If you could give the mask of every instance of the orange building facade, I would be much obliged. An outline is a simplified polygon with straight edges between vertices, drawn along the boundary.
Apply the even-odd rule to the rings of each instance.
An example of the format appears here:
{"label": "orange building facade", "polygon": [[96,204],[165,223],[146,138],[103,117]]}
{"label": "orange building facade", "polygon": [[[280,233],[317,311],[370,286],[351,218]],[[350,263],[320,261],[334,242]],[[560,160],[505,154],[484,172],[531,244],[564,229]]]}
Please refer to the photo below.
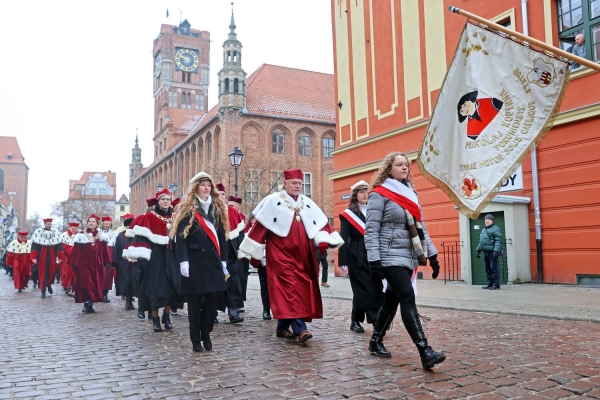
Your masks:
{"label": "orange building facade", "polygon": [[[407,152],[412,163],[413,179],[421,201],[429,232],[443,259],[445,277],[478,284],[484,280],[483,261],[474,258],[484,214],[493,213],[504,237],[504,255],[501,261],[501,279],[505,282],[538,282],[531,156],[526,159],[519,170],[477,220],[471,220],[458,213],[447,196],[421,176],[415,161],[428,121],[466,19],[448,11],[448,6],[454,5],[520,32],[527,30],[529,35],[552,45],[567,49],[572,45],[576,34],[584,33],[587,58],[596,61],[600,55],[600,2],[582,0],[577,8],[568,1],[554,0],[523,1],[519,0],[472,0],[468,1],[436,0],[331,0],[332,7],[337,113],[337,145],[334,153],[334,172],[328,176],[334,181],[334,209],[336,216],[346,207],[351,185],[362,178],[369,182],[384,156],[392,151]],[[537,148],[537,161],[541,220],[542,268],[541,280],[545,283],[578,284],[598,284],[600,277],[599,251],[596,238],[600,238],[600,91],[590,89],[600,86],[600,75],[586,68],[572,70],[570,84],[553,128]],[[421,270],[425,279],[431,276],[431,268],[426,267]]]}

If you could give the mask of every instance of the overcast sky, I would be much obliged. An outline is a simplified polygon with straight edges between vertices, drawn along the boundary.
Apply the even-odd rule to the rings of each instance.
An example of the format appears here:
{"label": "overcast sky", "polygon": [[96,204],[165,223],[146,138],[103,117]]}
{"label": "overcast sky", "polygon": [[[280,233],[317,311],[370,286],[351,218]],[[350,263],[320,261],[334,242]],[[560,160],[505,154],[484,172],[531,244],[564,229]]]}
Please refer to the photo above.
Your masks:
{"label": "overcast sky", "polygon": [[[222,65],[221,46],[227,36],[231,13],[231,0],[107,0],[99,2],[55,0],[3,1],[0,13],[0,36],[2,55],[0,65],[0,136],[16,136],[29,168],[29,188],[28,217],[37,211],[43,216],[49,215],[51,204],[68,198],[68,179],[79,179],[84,171],[117,171],[117,200],[121,194],[129,195],[128,168],[137,127],[142,151],[142,161],[145,166],[152,162],[153,150],[152,44],[163,23],[179,25],[180,15],[191,23],[192,28],[209,31],[211,35],[211,73],[209,93],[209,108],[217,103],[217,73]],[[329,73],[333,73],[331,0],[236,0],[234,6],[238,37],[243,45],[243,68],[249,74],[265,63]]]}

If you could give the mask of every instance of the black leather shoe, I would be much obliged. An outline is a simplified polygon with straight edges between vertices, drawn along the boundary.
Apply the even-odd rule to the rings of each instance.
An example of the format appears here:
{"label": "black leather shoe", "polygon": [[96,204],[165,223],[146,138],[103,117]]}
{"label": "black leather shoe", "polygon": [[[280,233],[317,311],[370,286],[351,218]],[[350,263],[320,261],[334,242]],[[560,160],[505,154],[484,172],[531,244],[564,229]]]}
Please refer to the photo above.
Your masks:
{"label": "black leather shoe", "polygon": [[49,286],[48,285],[47,290],[49,294],[53,294],[53,290],[51,286]]}
{"label": "black leather shoe", "polygon": [[351,321],[350,330],[350,331],[354,331],[354,329],[356,325],[355,321]]}
{"label": "black leather shoe", "polygon": [[142,311],[138,311],[137,316],[140,319],[145,319],[146,317],[145,313]]}
{"label": "black leather shoe", "polygon": [[176,316],[178,315],[178,311],[174,310],[171,310],[170,313],[170,315]]}
{"label": "black leather shoe", "polygon": [[494,286],[493,286],[488,289],[490,290],[500,290],[500,287]]}
{"label": "black leather shoe", "polygon": [[46,294],[44,290],[41,294],[41,298],[46,298]]}
{"label": "black leather shoe", "polygon": [[84,305],[83,310],[82,308],[82,312],[87,313],[95,313],[95,308],[94,310],[92,306]]}
{"label": "black leather shoe", "polygon": [[238,313],[244,313],[245,311],[245,309],[243,308],[239,308],[237,309]]}
{"label": "black leather shoe", "polygon": [[212,343],[210,338],[210,334],[206,334],[202,333],[201,335],[203,344],[205,349],[210,351],[211,349],[212,351]]}
{"label": "black leather shoe", "polygon": [[230,323],[240,323],[244,321],[244,318],[239,316],[234,316],[236,317],[230,317]]}
{"label": "black leather shoe", "polygon": [[162,318],[162,322],[164,325],[165,329],[170,330],[172,329],[172,325],[170,321],[170,314],[168,313],[163,312]]}
{"label": "black leather shoe", "polygon": [[395,312],[385,311],[387,310],[380,309],[376,320],[373,326],[373,333],[371,338],[369,344],[368,350],[373,354],[379,357],[386,358],[391,358],[392,356],[390,352],[386,349],[383,343],[383,338],[385,335],[387,330],[390,329],[391,323],[395,315]]}
{"label": "black leather shoe", "polygon": [[160,323],[160,318],[158,317],[152,317],[153,325],[154,332],[161,332],[162,330]]}
{"label": "black leather shoe", "polygon": [[204,349],[201,343],[199,342],[192,342],[193,346],[193,351],[196,352],[202,352]]}
{"label": "black leather shoe", "polygon": [[484,289],[488,289],[492,286],[483,286],[482,289],[486,290]]}
{"label": "black leather shoe", "polygon": [[364,333],[364,329],[360,324],[359,322],[355,322],[355,325],[353,330],[357,333]]}
{"label": "black leather shoe", "polygon": [[22,289],[18,289],[18,293],[22,293]]}
{"label": "black leather shoe", "polygon": [[265,310],[263,312],[263,319],[266,320],[271,320],[272,318],[269,311]]}
{"label": "black leather shoe", "polygon": [[108,303],[112,300],[108,299],[107,295],[106,293],[103,297],[103,298],[102,302],[107,303]]}

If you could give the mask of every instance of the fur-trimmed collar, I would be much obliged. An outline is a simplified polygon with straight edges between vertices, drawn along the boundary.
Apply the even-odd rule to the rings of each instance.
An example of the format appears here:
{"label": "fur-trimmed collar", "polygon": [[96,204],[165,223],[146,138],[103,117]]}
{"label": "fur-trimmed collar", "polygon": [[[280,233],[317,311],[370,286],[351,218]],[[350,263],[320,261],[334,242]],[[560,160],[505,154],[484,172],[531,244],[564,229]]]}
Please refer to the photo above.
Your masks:
{"label": "fur-trimmed collar", "polygon": [[64,245],[74,246],[74,239],[77,234],[73,234],[69,231],[66,231],[61,234],[63,246]]}
{"label": "fur-trimmed collar", "polygon": [[93,236],[96,240],[100,240],[100,235],[101,233],[97,231],[89,233],[87,232],[81,232],[76,234],[73,240],[73,243],[85,244],[89,244],[93,242],[89,239],[89,236]]}
{"label": "fur-trimmed collar", "polygon": [[6,251],[11,253],[18,254],[26,254],[31,252],[31,247],[32,241],[28,240],[24,243],[20,243],[18,239],[13,241],[7,246]]}
{"label": "fur-trimmed collar", "polygon": [[169,243],[168,228],[167,230],[166,222],[159,218],[151,212],[147,213],[140,219],[132,230],[135,235],[143,236],[155,244],[165,245]]}
{"label": "fur-trimmed collar", "polygon": [[299,195],[296,201],[288,194],[284,190],[270,195],[264,198],[255,209],[253,213],[258,221],[269,230],[281,237],[286,237],[289,232],[295,216],[294,210],[288,207],[300,208],[299,214],[302,220],[307,236],[313,240],[317,233],[328,223],[328,219],[319,207],[309,198],[303,195]]}
{"label": "fur-trimmed collar", "polygon": [[47,246],[51,246],[56,245],[62,243],[62,239],[61,234],[57,229],[46,230],[43,228],[39,228],[34,231],[32,236],[31,241],[36,244]]}

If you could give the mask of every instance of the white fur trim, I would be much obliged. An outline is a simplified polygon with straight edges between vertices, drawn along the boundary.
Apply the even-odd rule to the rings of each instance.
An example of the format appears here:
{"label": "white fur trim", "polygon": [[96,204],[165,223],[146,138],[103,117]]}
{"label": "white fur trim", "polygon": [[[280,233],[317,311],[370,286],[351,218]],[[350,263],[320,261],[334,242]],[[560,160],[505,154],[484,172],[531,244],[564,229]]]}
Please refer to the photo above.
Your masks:
{"label": "white fur trim", "polygon": [[137,247],[131,246],[127,248],[127,258],[137,260],[135,259],[143,258],[147,260],[150,260],[151,254],[151,250],[143,247]]}
{"label": "white fur trim", "polygon": [[31,251],[31,242],[29,239],[25,244],[21,244],[18,240],[14,240],[7,246],[6,251],[9,252],[16,254],[23,254],[30,253]]}
{"label": "white fur trim", "polygon": [[50,232],[46,232],[44,228],[37,228],[34,232],[31,238],[32,242],[38,244],[46,246],[52,246],[57,244],[62,243],[62,239],[61,234],[57,229],[51,229]]}
{"label": "white fur trim", "polygon": [[70,245],[68,246],[73,246],[74,242],[74,235],[69,235],[69,231],[64,231],[61,236],[62,238],[63,244]]}
{"label": "white fur trim", "polygon": [[240,251],[251,256],[253,258],[259,260],[263,258],[265,248],[265,244],[260,244],[249,237],[247,235],[242,242],[239,248]]}
{"label": "white fur trim", "polygon": [[[112,235],[108,232],[100,231],[98,234],[98,240],[108,243],[110,243],[111,240],[114,235]],[[112,232],[111,230],[110,232]]]}
{"label": "white fur trim", "polygon": [[127,228],[125,232],[125,236],[131,238],[132,238],[136,235],[135,234],[132,229]]}
{"label": "white fur trim", "polygon": [[238,253],[237,258],[240,259],[246,258],[249,259],[251,258],[251,256],[247,254],[240,250],[238,250]]}
{"label": "white fur trim", "polygon": [[330,245],[330,249],[336,249],[345,243],[339,234],[339,233],[335,231],[330,234],[324,231],[319,231],[315,236],[314,241],[317,245],[321,243],[326,243]]}
{"label": "white fur trim", "polygon": [[161,245],[167,245],[169,242],[169,237],[155,234],[151,232],[148,228],[140,226],[141,225],[136,225],[133,229],[133,234],[145,237],[153,243]]}
{"label": "white fur trim", "polygon": [[83,233],[77,233],[73,238],[73,243],[86,244],[87,244],[91,243],[90,239]]}
{"label": "white fur trim", "polygon": [[122,258],[127,259],[128,257],[127,253],[127,249],[123,249]]}
{"label": "white fur trim", "polygon": [[228,239],[231,240],[232,240],[238,237],[240,233],[244,230],[246,225],[245,222],[241,221],[243,222],[238,223],[237,227],[229,232]]}

